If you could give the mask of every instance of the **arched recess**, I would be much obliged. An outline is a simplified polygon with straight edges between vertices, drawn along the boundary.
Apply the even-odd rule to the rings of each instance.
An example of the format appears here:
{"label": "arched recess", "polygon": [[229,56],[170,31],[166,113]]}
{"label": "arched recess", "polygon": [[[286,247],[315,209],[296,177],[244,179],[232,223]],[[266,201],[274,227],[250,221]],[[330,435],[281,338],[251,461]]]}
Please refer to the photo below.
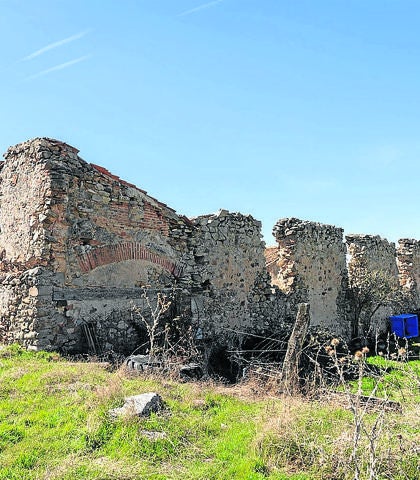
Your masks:
{"label": "arched recess", "polygon": [[146,261],[159,266],[168,272],[176,278],[180,277],[182,273],[182,268],[180,264],[165,256],[152,251],[143,245],[137,242],[124,242],[122,243],[107,245],[96,247],[82,254],[78,254],[78,261],[80,269],[82,273],[87,273],[99,267],[130,260]]}

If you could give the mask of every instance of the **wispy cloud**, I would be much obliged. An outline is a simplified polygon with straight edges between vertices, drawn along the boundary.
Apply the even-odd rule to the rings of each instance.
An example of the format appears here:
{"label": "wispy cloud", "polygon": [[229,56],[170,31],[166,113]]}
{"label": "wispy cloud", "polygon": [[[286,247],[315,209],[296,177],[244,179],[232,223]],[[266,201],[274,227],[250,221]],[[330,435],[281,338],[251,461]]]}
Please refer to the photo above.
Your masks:
{"label": "wispy cloud", "polygon": [[64,69],[69,67],[86,60],[92,56],[90,55],[86,55],[76,59],[63,63],[60,64],[42,71],[35,74],[27,77],[25,80],[29,80],[37,78],[48,74],[55,71]]}
{"label": "wispy cloud", "polygon": [[176,16],[183,17],[181,16],[186,16],[214,6],[220,3],[225,0],[215,0],[211,1],[180,13]]}
{"label": "wispy cloud", "polygon": [[86,30],[76,34],[58,41],[49,44],[35,51],[21,60],[25,61],[30,60],[39,56],[50,50],[57,48],[61,46],[79,39],[85,36],[91,30]]}

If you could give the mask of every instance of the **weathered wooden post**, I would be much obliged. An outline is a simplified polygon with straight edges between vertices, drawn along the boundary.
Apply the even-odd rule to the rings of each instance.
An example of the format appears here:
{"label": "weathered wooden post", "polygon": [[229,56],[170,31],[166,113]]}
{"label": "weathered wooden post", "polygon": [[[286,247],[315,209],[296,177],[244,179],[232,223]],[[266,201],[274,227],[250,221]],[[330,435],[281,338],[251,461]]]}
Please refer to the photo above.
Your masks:
{"label": "weathered wooden post", "polygon": [[291,335],[289,339],[286,353],[281,372],[281,384],[283,392],[293,395],[300,392],[299,375],[299,366],[302,349],[310,321],[310,307],[309,303],[302,303],[298,305],[298,310],[295,323]]}

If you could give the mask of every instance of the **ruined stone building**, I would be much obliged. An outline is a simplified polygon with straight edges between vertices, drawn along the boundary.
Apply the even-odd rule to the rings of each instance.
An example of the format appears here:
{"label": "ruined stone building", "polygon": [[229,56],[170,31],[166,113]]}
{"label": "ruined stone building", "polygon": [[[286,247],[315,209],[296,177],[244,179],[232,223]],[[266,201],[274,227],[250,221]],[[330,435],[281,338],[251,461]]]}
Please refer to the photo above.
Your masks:
{"label": "ruined stone building", "polygon": [[274,336],[282,333],[293,320],[298,302],[310,302],[312,325],[324,327],[345,336],[349,334],[346,294],[348,274],[346,255],[364,255],[376,268],[387,269],[400,278],[401,285],[412,292],[418,302],[420,291],[420,246],[416,240],[401,240],[397,252],[394,245],[378,237],[364,236],[347,236],[348,253],[341,228],[289,218],[280,220],[273,229],[277,246],[265,250],[260,223],[250,216],[224,211],[191,219],[180,215],[139,188],[118,178],[100,166],[87,163],[78,156],[78,150],[62,142],[45,138],[38,138],[7,149],[0,173],[0,342],[18,342],[32,349],[58,349],[66,351],[86,351],[93,336],[102,350],[133,351],[141,341],[140,325],[133,317],[133,306],[142,304],[144,289],[153,297],[158,291],[172,295],[171,318],[190,326],[196,337],[209,341],[227,342],[230,336],[253,334]]}
{"label": "ruined stone building", "polygon": [[167,292],[175,288],[177,293],[176,315],[194,324],[200,336],[223,334],[227,336],[228,329],[261,331],[270,327],[267,312],[276,310],[263,254],[264,248],[260,233],[260,223],[249,216],[224,212],[188,220],[135,186],[121,180],[99,166],[87,163],[79,157],[76,149],[59,141],[38,138],[11,148],[7,151],[0,175],[0,246],[2,274],[0,288],[0,337],[2,341],[17,341],[31,348],[56,348],[75,351],[86,349],[85,334],[93,331],[103,348],[130,351],[139,345],[138,330],[133,321],[132,306],[140,300],[143,285],[155,292]]}

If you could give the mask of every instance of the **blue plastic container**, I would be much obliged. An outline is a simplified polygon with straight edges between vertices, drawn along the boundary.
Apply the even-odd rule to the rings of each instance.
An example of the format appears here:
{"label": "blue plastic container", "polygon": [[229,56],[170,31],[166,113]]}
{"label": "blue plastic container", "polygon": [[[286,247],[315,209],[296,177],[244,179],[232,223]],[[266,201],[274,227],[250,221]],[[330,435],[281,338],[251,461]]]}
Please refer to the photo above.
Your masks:
{"label": "blue plastic container", "polygon": [[390,316],[391,332],[399,337],[408,338],[419,337],[419,326],[418,319],[417,315],[411,314],[399,314],[401,315]]}

